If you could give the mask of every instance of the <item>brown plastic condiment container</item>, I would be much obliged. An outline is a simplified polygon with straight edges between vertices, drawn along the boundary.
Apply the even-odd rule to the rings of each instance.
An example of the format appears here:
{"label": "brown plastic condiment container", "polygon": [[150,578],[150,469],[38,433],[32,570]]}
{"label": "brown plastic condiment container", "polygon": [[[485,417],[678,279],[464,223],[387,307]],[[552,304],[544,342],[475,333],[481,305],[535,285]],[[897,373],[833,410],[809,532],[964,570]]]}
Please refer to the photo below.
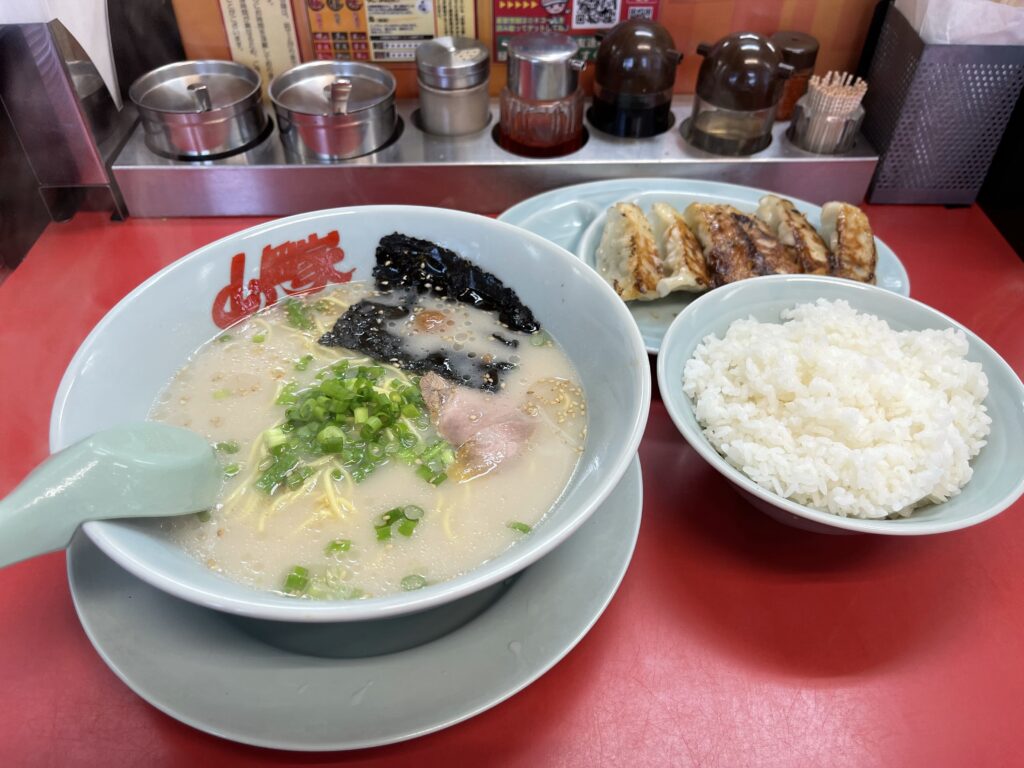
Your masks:
{"label": "brown plastic condiment container", "polygon": [[656,22],[643,20],[630,20],[619,23],[604,37],[597,52],[593,104],[587,115],[591,123],[598,130],[617,136],[638,138],[656,135],[667,130],[672,124],[671,103],[677,68],[683,57],[675,48],[672,37],[664,27]]}
{"label": "brown plastic condiment container", "polygon": [[741,32],[724,37],[712,46],[703,43],[697,46],[697,53],[705,58],[699,70],[691,118],[683,125],[683,135],[693,145],[710,153],[728,156],[751,155],[770,145],[772,127],[783,83],[792,68],[782,60],[781,53],[765,38],[755,33]]}

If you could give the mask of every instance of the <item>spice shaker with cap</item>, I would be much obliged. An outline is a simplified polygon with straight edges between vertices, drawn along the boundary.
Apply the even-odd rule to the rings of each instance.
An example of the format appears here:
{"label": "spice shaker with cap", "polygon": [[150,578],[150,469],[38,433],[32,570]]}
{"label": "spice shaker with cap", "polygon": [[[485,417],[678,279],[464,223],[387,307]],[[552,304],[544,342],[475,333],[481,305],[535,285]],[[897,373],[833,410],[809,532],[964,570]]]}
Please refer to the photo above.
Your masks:
{"label": "spice shaker with cap", "polygon": [[813,72],[819,48],[819,44],[816,38],[803,32],[786,30],[777,32],[770,36],[769,40],[781,53],[784,62],[792,66],[793,71],[785,82],[776,112],[776,120],[788,120],[792,115],[796,102],[807,90],[809,80]]}
{"label": "spice shaker with cap", "polygon": [[418,77],[420,108],[419,114],[421,125],[428,133],[448,136],[472,133],[484,129],[490,118],[490,107],[488,91],[489,59],[487,47],[470,37],[438,37],[419,45],[415,54]]}
{"label": "spice shaker with cap", "polygon": [[566,154],[581,148],[584,139],[583,122],[584,95],[579,86],[579,73],[585,66],[585,61],[580,58],[578,46],[573,37],[558,33],[525,33],[511,38],[508,45],[508,84],[502,91],[500,105],[499,144],[508,151],[533,157],[552,157]]}

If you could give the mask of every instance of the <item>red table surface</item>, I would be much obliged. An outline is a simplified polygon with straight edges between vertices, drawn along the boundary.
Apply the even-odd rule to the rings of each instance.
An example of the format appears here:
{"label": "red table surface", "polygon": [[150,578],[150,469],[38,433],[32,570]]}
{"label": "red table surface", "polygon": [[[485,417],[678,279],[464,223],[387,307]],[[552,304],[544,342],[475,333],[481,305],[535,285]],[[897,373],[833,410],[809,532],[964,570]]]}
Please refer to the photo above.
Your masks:
{"label": "red table surface", "polygon": [[[153,709],[118,680],[93,650],[78,623],[67,587],[63,554],[53,554],[0,571],[0,765],[305,765],[310,764],[387,765],[632,766],[944,766],[1021,764],[1024,744],[1021,716],[1024,699],[1024,501],[983,525],[953,534],[916,538],[814,535],[782,526],[753,509],[692,451],[675,430],[656,392],[641,450],[645,489],[642,529],[632,565],[608,610],[573,652],[529,688],[484,714],[442,732],[393,746],[350,753],[307,755],[243,747],[194,730]],[[99,214],[81,214],[69,223],[51,226],[0,291],[0,493],[6,493],[46,454],[49,412],[61,374],[86,333],[122,296],[156,270],[203,244],[257,222],[250,219],[109,221]],[[900,256],[911,275],[913,296],[952,316],[982,336],[1020,373],[1024,368],[1024,266],[980,210],[913,207],[869,207],[875,230]]]}

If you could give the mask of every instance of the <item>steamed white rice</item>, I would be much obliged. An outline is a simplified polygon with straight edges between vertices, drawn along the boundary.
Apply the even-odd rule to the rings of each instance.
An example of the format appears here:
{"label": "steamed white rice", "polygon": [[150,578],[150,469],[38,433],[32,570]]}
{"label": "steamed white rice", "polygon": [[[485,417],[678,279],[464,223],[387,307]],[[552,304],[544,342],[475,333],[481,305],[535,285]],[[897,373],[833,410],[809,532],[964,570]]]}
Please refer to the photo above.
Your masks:
{"label": "steamed white rice", "polygon": [[959,330],[893,331],[883,319],[853,310],[847,302],[821,300],[781,312],[781,323],[764,323],[751,319],[734,321],[723,338],[706,336],[684,368],[683,386],[707,439],[732,464],[764,488],[802,504],[842,516],[873,518],[909,516],[916,506],[944,501],[957,494],[973,475],[969,461],[983,448],[992,423],[983,404],[989,384],[980,364],[965,360],[969,342]]}

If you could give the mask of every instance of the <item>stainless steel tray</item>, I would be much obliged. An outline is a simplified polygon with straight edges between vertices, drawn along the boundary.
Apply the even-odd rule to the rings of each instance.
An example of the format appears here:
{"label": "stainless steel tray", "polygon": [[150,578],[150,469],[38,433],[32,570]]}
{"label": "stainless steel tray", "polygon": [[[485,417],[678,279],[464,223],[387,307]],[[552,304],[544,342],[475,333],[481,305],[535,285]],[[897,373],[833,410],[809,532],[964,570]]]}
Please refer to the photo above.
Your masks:
{"label": "stainless steel tray", "polygon": [[141,217],[281,215],[345,205],[390,203],[440,206],[494,214],[528,197],[560,186],[612,178],[645,177],[708,179],[764,188],[818,203],[833,199],[862,201],[878,160],[877,154],[861,136],[850,153],[842,156],[815,156],[792,145],[784,135],[788,122],[775,125],[771,146],[753,156],[732,158],[712,155],[690,146],[680,135],[679,126],[691,113],[692,96],[679,96],[673,100],[674,126],[666,134],[646,139],[620,139],[603,134],[588,125],[589,139],[581,150],[565,157],[542,159],[525,158],[504,151],[491,135],[498,118],[498,104],[493,101],[491,125],[485,131],[465,137],[445,138],[427,134],[416,128],[416,100],[397,102],[404,128],[393,142],[369,156],[329,163],[304,163],[286,153],[276,128],[264,142],[241,154],[217,160],[192,162],[167,160],[147,149],[138,127],[113,164],[113,171],[130,215]]}

